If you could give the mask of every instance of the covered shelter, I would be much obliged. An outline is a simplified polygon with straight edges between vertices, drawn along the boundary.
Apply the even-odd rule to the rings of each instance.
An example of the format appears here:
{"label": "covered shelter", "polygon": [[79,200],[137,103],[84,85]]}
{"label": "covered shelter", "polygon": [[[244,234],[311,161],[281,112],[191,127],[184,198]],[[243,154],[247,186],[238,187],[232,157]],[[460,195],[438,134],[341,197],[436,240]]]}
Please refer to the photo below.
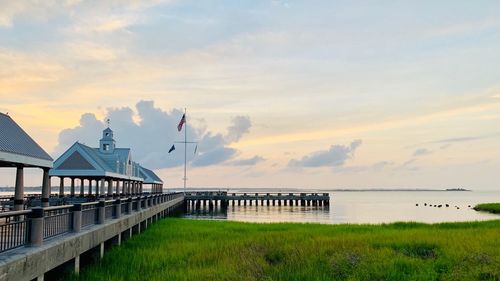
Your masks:
{"label": "covered shelter", "polygon": [[57,159],[54,163],[54,167],[49,172],[50,177],[60,177],[60,186],[59,195],[64,197],[64,179],[70,179],[71,183],[70,196],[74,197],[78,193],[75,189],[75,181],[79,180],[79,196],[85,196],[85,181],[88,185],[87,196],[111,197],[115,196],[125,196],[141,194],[143,190],[143,185],[145,178],[141,176],[139,164],[133,161],[130,148],[117,148],[112,131],[109,127],[102,131],[102,137],[99,142],[99,147],[95,148],[76,142]]}
{"label": "covered shelter", "polygon": [[[7,114],[0,113],[0,167],[16,167],[16,175],[14,201],[14,210],[22,210],[24,207],[24,168],[38,168],[43,169],[42,188],[42,194],[50,194],[49,174],[49,170],[53,165],[53,160],[47,152],[39,145]],[[45,201],[48,202],[48,195]]]}
{"label": "covered shelter", "polygon": [[139,166],[139,172],[140,176],[144,179],[144,184],[151,185],[151,193],[163,193],[163,182],[153,171],[148,169],[141,166]]}

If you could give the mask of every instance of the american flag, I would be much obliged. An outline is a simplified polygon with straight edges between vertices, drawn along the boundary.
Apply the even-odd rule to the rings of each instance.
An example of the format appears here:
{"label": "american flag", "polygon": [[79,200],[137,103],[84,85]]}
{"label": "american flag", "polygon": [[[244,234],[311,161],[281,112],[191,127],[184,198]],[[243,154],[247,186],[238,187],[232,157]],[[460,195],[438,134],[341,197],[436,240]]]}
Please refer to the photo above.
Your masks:
{"label": "american flag", "polygon": [[179,132],[181,131],[183,126],[185,122],[185,114],[183,114],[183,115],[177,127],[177,128]]}

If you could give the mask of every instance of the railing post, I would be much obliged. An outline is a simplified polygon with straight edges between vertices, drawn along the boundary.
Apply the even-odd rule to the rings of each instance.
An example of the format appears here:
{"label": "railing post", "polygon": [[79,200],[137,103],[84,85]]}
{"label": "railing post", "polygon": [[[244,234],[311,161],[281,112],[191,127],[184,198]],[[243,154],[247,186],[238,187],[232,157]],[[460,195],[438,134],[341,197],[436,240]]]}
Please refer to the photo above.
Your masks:
{"label": "railing post", "polygon": [[82,205],[80,204],[74,204],[72,210],[73,208],[73,230],[76,234],[77,233],[81,231],[82,221]]}
{"label": "railing post", "polygon": [[115,212],[116,214],[116,218],[120,218],[121,214],[121,201],[122,200],[119,199],[115,200],[114,204],[115,204],[116,211]]}
{"label": "railing post", "polygon": [[34,207],[36,208],[32,208],[29,217],[31,221],[30,241],[32,246],[38,247],[43,245],[43,241],[44,219],[44,212],[43,208],[39,207]]}
{"label": "railing post", "polygon": [[98,224],[103,224],[105,220],[105,203],[107,203],[103,200],[100,200],[98,204]]}
{"label": "railing post", "polygon": [[131,214],[132,212],[133,207],[132,198],[128,198],[127,200],[128,208],[128,212],[126,213]]}

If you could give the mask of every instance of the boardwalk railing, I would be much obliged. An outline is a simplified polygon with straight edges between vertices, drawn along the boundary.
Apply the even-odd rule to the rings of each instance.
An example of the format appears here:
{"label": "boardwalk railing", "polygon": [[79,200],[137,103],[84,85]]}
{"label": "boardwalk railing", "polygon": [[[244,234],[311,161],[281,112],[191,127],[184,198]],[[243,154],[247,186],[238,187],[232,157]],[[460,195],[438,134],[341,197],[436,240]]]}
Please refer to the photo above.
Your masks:
{"label": "boardwalk railing", "polygon": [[29,239],[30,221],[27,216],[32,212],[28,210],[23,211],[16,211],[5,213],[0,213],[0,252],[2,252],[22,246],[23,246],[29,243]]}
{"label": "boardwalk railing", "polygon": [[166,202],[182,197],[183,193],[170,193],[136,197],[134,198],[112,200],[51,207],[42,208],[38,207],[27,210],[7,212],[0,213],[0,253],[23,246],[30,245],[38,246],[42,245],[44,240],[68,233],[73,232],[79,232],[82,228],[86,228],[98,224],[102,224],[107,221],[120,218],[122,215],[129,214],[133,211],[139,211]]}
{"label": "boardwalk railing", "polygon": [[44,239],[56,236],[62,234],[70,232],[72,230],[73,214],[72,209],[74,205],[65,205],[67,206],[49,207],[43,209],[44,213],[44,222],[43,237]]}

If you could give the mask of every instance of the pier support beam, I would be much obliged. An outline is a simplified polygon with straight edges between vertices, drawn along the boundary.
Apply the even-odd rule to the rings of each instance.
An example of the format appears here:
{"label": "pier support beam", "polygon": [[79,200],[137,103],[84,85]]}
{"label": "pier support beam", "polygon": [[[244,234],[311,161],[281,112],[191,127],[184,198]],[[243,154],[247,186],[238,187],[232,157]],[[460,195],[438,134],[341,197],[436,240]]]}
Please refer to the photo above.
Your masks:
{"label": "pier support beam", "polygon": [[24,208],[24,173],[23,166],[17,166],[16,171],[15,196],[14,194],[14,210],[16,211],[25,209]]}
{"label": "pier support beam", "polygon": [[103,177],[100,181],[100,197],[105,197],[105,180]]}
{"label": "pier support beam", "polygon": [[88,195],[91,196],[92,194],[92,179],[89,179],[88,182],[89,182],[88,189]]}
{"label": "pier support beam", "polygon": [[103,242],[101,243],[100,244],[100,258],[101,260],[104,256],[105,248],[105,243]]}
{"label": "pier support beam", "polygon": [[60,177],[60,182],[59,195],[60,199],[62,197],[64,197],[64,177]]}
{"label": "pier support beam", "polygon": [[82,178],[80,178],[80,197],[83,197],[84,195],[84,179]]}
{"label": "pier support beam", "polygon": [[45,168],[46,169],[43,169],[42,191],[41,204],[42,207],[47,207],[49,206],[50,190],[50,184],[49,173],[49,169]]}
{"label": "pier support beam", "polygon": [[77,275],[79,275],[80,271],[80,255],[77,255],[74,260],[74,273]]}
{"label": "pier support beam", "polygon": [[116,180],[116,196],[120,197],[121,193],[120,187],[120,183],[121,181],[120,180]]}
{"label": "pier support beam", "polygon": [[73,197],[75,196],[75,178],[71,178],[71,185],[70,192],[70,196]]}
{"label": "pier support beam", "polygon": [[113,195],[113,183],[112,179],[108,179],[107,183],[108,187],[107,193],[108,197],[112,197]]}
{"label": "pier support beam", "polygon": [[95,194],[97,198],[99,195],[99,181],[97,178],[95,181],[96,185],[95,186]]}

